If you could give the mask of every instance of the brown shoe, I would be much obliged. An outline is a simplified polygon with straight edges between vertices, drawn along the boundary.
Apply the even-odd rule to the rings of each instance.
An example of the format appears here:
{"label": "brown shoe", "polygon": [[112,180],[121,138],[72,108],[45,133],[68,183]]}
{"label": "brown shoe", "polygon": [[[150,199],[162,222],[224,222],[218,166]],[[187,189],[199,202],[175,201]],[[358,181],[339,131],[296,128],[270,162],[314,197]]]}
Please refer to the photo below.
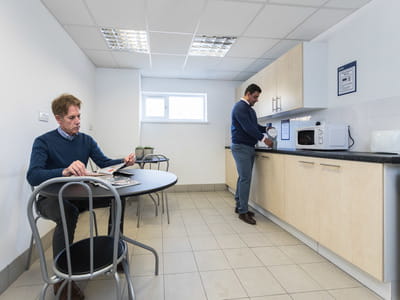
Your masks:
{"label": "brown shoe", "polygon": [[239,214],[239,219],[240,219],[245,222],[252,225],[256,225],[256,220],[251,216],[247,213],[243,213],[245,214]]}
{"label": "brown shoe", "polygon": [[[71,283],[71,300],[83,300],[85,297],[83,293],[76,283],[73,280]],[[60,295],[60,300],[68,300],[68,282],[63,289]],[[64,281],[62,281],[55,284],[54,285],[54,294],[56,295],[63,282]]]}
{"label": "brown shoe", "polygon": [[[252,217],[256,216],[255,215],[254,212],[248,211],[247,213]],[[239,213],[238,208],[235,208],[235,213]]]}

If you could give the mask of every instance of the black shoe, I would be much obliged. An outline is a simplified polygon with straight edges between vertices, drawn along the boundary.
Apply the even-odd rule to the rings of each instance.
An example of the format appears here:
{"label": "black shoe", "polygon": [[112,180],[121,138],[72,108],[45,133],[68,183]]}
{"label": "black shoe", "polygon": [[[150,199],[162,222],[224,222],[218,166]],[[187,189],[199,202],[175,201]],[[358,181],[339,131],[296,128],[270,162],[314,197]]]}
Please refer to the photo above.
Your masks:
{"label": "black shoe", "polygon": [[240,219],[245,222],[252,225],[256,225],[256,220],[251,216],[247,213],[243,213],[245,214],[239,214],[239,219]]}
{"label": "black shoe", "polygon": [[[256,216],[255,215],[253,212],[249,211],[246,213],[248,214],[252,217]],[[235,208],[235,213],[239,213],[238,208]]]}

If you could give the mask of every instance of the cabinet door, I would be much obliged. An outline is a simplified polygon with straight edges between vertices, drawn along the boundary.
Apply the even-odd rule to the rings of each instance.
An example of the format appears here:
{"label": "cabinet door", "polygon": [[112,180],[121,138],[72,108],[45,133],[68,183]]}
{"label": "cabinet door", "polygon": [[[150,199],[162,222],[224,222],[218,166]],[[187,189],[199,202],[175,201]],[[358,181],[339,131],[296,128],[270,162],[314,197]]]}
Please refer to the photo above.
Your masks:
{"label": "cabinet door", "polygon": [[284,165],[284,160],[282,155],[274,154],[268,154],[264,153],[260,155],[261,165],[260,167],[262,171],[260,172],[264,178],[261,184],[260,191],[261,189],[261,194],[259,198],[259,205],[276,216],[280,218],[284,218],[284,214],[285,204],[283,195]]}
{"label": "cabinet door", "polygon": [[324,159],[319,161],[320,173],[318,177],[318,195],[319,209],[320,243],[350,262],[352,258],[351,243],[351,203],[352,199],[347,199],[343,192],[343,187],[345,170],[342,161]]}
{"label": "cabinet door", "polygon": [[226,149],[225,152],[225,175],[226,183],[232,190],[236,190],[236,188],[237,180],[238,176],[234,159],[232,153],[230,149]]}
{"label": "cabinet door", "polygon": [[285,220],[292,225],[315,240],[318,240],[319,232],[319,228],[318,224],[319,220],[319,214],[316,193],[316,183],[318,176],[318,170],[317,159],[308,157],[296,156],[287,156],[285,159],[284,185],[285,203]]}
{"label": "cabinet door", "polygon": [[277,88],[278,106],[282,112],[298,108],[303,107],[303,48],[302,44],[299,44],[277,60]]}
{"label": "cabinet door", "polygon": [[351,204],[350,208],[351,212],[350,228],[352,255],[352,263],[364,270],[379,280],[383,280],[383,243],[384,239],[383,234],[384,229],[383,226],[383,165],[375,163],[355,162],[344,161],[342,164],[344,170],[343,187],[343,195],[348,201],[351,200]]}
{"label": "cabinet door", "polygon": [[276,99],[277,93],[277,87],[276,68],[276,64],[272,63],[261,71],[262,91],[261,95],[263,100],[259,102],[260,107],[260,113],[259,117],[271,115],[276,112],[273,110],[273,99]]}
{"label": "cabinet door", "polygon": [[260,153],[256,153],[253,168],[251,184],[250,189],[250,193],[249,200],[259,205],[260,201],[262,197],[262,191],[261,189],[263,185],[264,180],[264,176],[262,166],[262,162],[261,155]]}

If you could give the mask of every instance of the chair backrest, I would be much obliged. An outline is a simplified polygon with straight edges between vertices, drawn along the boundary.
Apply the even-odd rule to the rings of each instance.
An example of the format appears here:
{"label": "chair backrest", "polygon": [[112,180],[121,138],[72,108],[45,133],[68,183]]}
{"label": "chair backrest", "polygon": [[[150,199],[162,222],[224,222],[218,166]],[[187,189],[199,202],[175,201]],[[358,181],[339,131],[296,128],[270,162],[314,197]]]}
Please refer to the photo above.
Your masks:
{"label": "chair backrest", "polygon": [[144,156],[143,161],[145,162],[145,166],[147,164],[149,165],[149,169],[153,169],[152,165],[156,166],[155,167],[155,169],[159,170],[168,171],[169,169],[169,158],[162,154],[148,154]]}
{"label": "chair backrest", "polygon": [[[28,201],[27,213],[29,222],[39,255],[43,280],[48,283],[52,284],[58,281],[54,276],[49,276],[47,265],[45,257],[45,253],[37,225],[34,214],[37,196],[44,189],[54,184],[62,184],[58,193],[59,208],[64,232],[65,241],[65,245],[69,245],[68,232],[65,213],[63,196],[65,191],[72,185],[78,185],[82,186],[82,196],[87,198],[89,202],[89,214],[90,218],[89,223],[90,228],[89,232],[88,245],[90,249],[90,274],[94,273],[94,234],[93,227],[94,223],[93,200],[92,190],[89,185],[90,182],[104,187],[110,191],[110,198],[112,202],[111,206],[112,220],[111,229],[109,235],[113,240],[112,263],[115,267],[117,264],[118,248],[120,233],[120,228],[119,224],[121,219],[121,201],[117,190],[108,182],[98,178],[92,177],[60,177],[47,180],[34,189]],[[68,271],[68,275],[72,276],[72,267],[70,247],[65,247],[66,257],[66,263]],[[114,267],[113,272],[116,272]]]}

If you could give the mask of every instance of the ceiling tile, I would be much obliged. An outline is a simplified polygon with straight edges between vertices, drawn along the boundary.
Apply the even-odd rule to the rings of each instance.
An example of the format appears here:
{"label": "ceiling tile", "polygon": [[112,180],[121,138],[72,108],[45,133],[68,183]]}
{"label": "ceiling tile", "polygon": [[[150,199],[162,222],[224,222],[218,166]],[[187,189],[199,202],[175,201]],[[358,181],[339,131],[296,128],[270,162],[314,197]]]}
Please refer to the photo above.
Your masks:
{"label": "ceiling tile", "polygon": [[318,7],[324,4],[327,0],[270,0],[269,3],[274,4],[274,3],[279,4],[289,4],[303,6],[313,6]]}
{"label": "ceiling tile", "polygon": [[344,18],[352,12],[351,10],[322,9],[321,9],[313,15],[288,36],[289,38],[310,40],[326,30]]}
{"label": "ceiling tile", "polygon": [[325,7],[338,8],[346,8],[351,9],[360,8],[372,0],[329,0],[325,6]]}
{"label": "ceiling tile", "polygon": [[182,34],[162,33],[150,32],[149,37],[150,35],[150,45],[151,53],[166,54],[181,54],[186,55],[189,50],[193,36],[194,35],[188,34]]}
{"label": "ceiling tile", "polygon": [[249,38],[245,37],[242,37],[237,39],[237,40],[229,51],[226,56],[231,57],[238,57],[257,58],[264,54],[268,50],[274,46],[274,45],[280,41],[276,39]]}
{"label": "ceiling tile", "polygon": [[194,32],[205,4],[205,0],[147,0],[148,10],[148,23],[150,31],[177,32],[190,33]]}
{"label": "ceiling tile", "polygon": [[270,50],[265,53],[262,57],[264,58],[275,59],[279,57],[295,46],[301,42],[302,41],[294,40],[283,40],[277,44]]}
{"label": "ceiling tile", "polygon": [[235,80],[244,81],[248,79],[252,76],[256,74],[253,72],[241,72],[233,79]]}
{"label": "ceiling tile", "polygon": [[216,71],[212,71],[214,72],[210,72],[208,76],[209,79],[220,80],[233,80],[238,76],[240,72],[232,72]]}
{"label": "ceiling tile", "polygon": [[263,4],[226,1],[213,1],[208,3],[205,11],[200,20],[200,25],[198,30],[198,34],[215,35],[229,35],[238,36],[244,31],[249,23],[256,15],[261,8]]}
{"label": "ceiling tile", "polygon": [[119,67],[126,68],[133,68],[137,69],[148,68],[150,67],[150,59],[148,54],[132,52],[112,51],[112,55],[114,58]]}
{"label": "ceiling tile", "polygon": [[85,0],[93,17],[94,17],[95,21],[98,26],[109,27],[123,29],[146,30],[145,18],[146,14],[145,4],[144,0],[137,0],[133,1],[129,0],[115,0],[111,1],[107,0]]}
{"label": "ceiling tile", "polygon": [[115,61],[111,53],[111,51],[106,51],[90,50],[86,50],[84,51],[89,58],[95,65],[96,67],[115,68],[119,67]]}
{"label": "ceiling tile", "polygon": [[254,58],[238,58],[224,57],[221,63],[217,65],[214,69],[220,71],[241,71],[245,69],[252,64],[255,60]]}
{"label": "ceiling tile", "polygon": [[61,0],[42,0],[42,2],[56,18],[63,25],[67,24],[80,25],[93,26],[94,24],[88,11],[82,0],[71,0],[67,1]]}
{"label": "ceiling tile", "polygon": [[184,64],[185,60],[185,56],[166,55],[152,54],[151,56],[152,62],[152,66],[151,68],[153,71],[158,70],[156,71],[177,70],[182,71]]}
{"label": "ceiling tile", "polygon": [[287,6],[267,5],[252,23],[247,30],[244,35],[249,36],[256,36],[274,38],[283,38],[300,24],[317,9],[313,8],[307,7],[293,7]]}
{"label": "ceiling tile", "polygon": [[250,65],[250,66],[243,70],[243,71],[248,72],[258,72],[274,61],[274,59],[257,59],[257,60]]}
{"label": "ceiling tile", "polygon": [[99,29],[95,27],[91,27],[74,25],[65,25],[64,28],[78,45],[81,49],[104,50],[109,50],[104,39],[101,34]]}
{"label": "ceiling tile", "polygon": [[214,57],[196,56],[189,56],[185,65],[184,69],[185,73],[186,71],[190,72],[195,71],[206,71],[212,69],[214,69],[216,65],[217,65],[222,62],[222,58],[218,57]]}

